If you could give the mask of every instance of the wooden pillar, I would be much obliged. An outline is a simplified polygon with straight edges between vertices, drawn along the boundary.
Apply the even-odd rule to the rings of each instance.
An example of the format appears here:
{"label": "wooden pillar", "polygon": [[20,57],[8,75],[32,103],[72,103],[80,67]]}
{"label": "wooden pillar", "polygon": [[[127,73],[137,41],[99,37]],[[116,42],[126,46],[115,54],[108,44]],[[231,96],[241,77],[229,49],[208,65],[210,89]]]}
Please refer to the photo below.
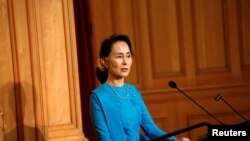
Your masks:
{"label": "wooden pillar", "polygon": [[0,110],[3,114],[0,118],[0,127],[2,128],[4,141],[30,140],[45,141],[72,141],[87,140],[82,130],[82,121],[79,85],[77,55],[76,50],[75,31],[73,1],[69,0],[59,0],[55,1],[45,0],[2,0],[0,4],[0,13],[1,27],[0,34],[4,36],[0,40],[0,67],[1,65],[0,74],[1,77],[0,82],[1,95]]}

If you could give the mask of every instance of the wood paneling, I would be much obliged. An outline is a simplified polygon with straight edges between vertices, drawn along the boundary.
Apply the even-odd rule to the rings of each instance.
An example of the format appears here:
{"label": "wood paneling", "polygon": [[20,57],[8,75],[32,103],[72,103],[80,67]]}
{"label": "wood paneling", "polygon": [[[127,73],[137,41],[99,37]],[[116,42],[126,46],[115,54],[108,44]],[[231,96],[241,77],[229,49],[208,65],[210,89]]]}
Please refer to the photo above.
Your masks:
{"label": "wood paneling", "polygon": [[249,59],[250,53],[250,39],[249,41],[250,35],[250,29],[249,25],[250,21],[250,1],[248,0],[240,0],[238,9],[239,7],[239,18],[240,26],[239,24],[240,32],[240,47],[242,51],[241,53],[242,55],[242,64],[243,69],[250,68],[250,57]]}
{"label": "wood paneling", "polygon": [[207,1],[203,0],[203,1],[196,0],[192,2],[193,21],[194,27],[194,39],[195,51],[197,72],[204,70],[224,69],[228,66],[226,60],[227,62],[226,53],[228,52],[226,47],[225,44],[225,32],[223,26],[224,22],[225,24],[228,22],[223,19],[224,13],[222,0],[215,0]]}
{"label": "wood paneling", "polygon": [[182,49],[179,43],[180,41],[179,36],[177,5],[176,1],[167,0],[160,0],[158,1],[148,1],[148,17],[150,25],[149,24],[150,40],[150,48],[152,53],[151,56],[153,67],[152,65],[153,72],[153,76],[157,78],[158,77],[163,77],[171,73],[179,73],[184,71],[181,68],[181,64],[183,60],[180,59],[182,55],[180,50],[182,50]]}
{"label": "wood paneling", "polygon": [[[93,19],[93,28],[94,60],[96,59],[99,49],[99,45],[102,39],[113,33],[121,33],[128,34],[133,41],[136,52],[136,63],[134,63],[131,75],[128,80],[136,84],[142,89],[157,89],[166,87],[165,83],[171,79],[176,81],[183,86],[199,86],[217,84],[247,82],[246,78],[249,70],[241,68],[247,68],[248,36],[248,24],[249,14],[248,10],[249,2],[245,0],[239,1],[215,0],[208,1],[208,0],[197,1],[163,0],[154,1],[144,0],[140,0],[135,2],[121,1],[117,2],[111,1],[103,1],[111,9],[104,13],[105,8],[97,7],[102,4],[97,1],[91,1],[91,11]],[[106,30],[103,29],[103,26],[107,26]],[[118,6],[123,4],[123,8]]]}
{"label": "wood paneling", "polygon": [[0,0],[0,17],[1,23],[0,34],[4,37],[0,39],[0,87],[1,91],[0,102],[0,111],[5,115],[0,117],[1,130],[0,139],[6,141],[29,140],[35,140],[39,141],[52,140],[58,141],[63,140],[73,141],[86,140],[82,131],[82,121],[80,106],[80,94],[79,90],[77,58],[76,50],[74,21],[73,2],[68,0],[45,1],[29,0],[31,1],[21,0],[9,0],[11,1]]}
{"label": "wood paneling", "polygon": [[[66,43],[65,36],[66,33],[64,29],[65,24],[64,19],[63,12],[63,1],[48,1],[44,0],[39,2],[39,6],[41,11],[40,12],[41,32],[43,49],[42,50],[44,59],[42,63],[44,64],[45,70],[46,90],[49,95],[46,95],[48,100],[47,102],[48,106],[48,113],[49,118],[48,124],[51,126],[63,124],[68,124],[71,122],[70,115],[69,86],[69,82],[64,80],[68,80],[68,76],[67,61],[66,55],[68,54],[66,49],[68,45]],[[57,103],[59,96],[61,102]],[[56,115],[52,114],[57,111]]]}

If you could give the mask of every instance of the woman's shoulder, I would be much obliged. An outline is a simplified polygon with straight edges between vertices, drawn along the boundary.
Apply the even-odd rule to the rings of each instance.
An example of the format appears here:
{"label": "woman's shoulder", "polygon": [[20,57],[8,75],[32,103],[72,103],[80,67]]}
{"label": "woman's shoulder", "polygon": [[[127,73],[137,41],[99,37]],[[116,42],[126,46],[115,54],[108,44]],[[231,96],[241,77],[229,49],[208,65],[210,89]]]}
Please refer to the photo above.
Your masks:
{"label": "woman's shoulder", "polygon": [[98,94],[106,91],[106,88],[105,83],[101,85],[92,90],[92,93],[94,93]]}

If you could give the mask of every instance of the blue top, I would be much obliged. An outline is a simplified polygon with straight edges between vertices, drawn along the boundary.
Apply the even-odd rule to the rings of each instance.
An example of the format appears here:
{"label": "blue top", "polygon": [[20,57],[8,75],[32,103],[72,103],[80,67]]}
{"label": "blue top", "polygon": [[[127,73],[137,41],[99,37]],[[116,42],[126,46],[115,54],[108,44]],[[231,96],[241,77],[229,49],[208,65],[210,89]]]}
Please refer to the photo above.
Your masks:
{"label": "blue top", "polygon": [[[137,88],[134,85],[126,83],[121,87],[117,87],[111,86],[105,83],[94,90],[91,95],[90,100],[91,116],[92,120],[97,136],[98,140],[103,141],[139,141],[137,140],[143,141],[155,138],[166,134],[166,132],[157,127],[153,120],[144,103],[141,95]],[[144,130],[145,136],[140,135],[140,129]],[[173,137],[166,139],[166,141],[171,141],[175,139],[174,135]]]}

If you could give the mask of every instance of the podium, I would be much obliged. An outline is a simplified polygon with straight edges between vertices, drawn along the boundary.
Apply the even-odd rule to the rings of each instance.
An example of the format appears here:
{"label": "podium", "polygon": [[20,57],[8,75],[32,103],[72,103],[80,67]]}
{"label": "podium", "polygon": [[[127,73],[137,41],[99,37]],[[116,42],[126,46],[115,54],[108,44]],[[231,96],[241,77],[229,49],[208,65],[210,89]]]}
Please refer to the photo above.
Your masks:
{"label": "podium", "polygon": [[234,140],[246,141],[250,141],[250,122],[249,120],[247,121],[235,124],[229,124],[223,125],[225,124],[219,125],[213,125],[208,122],[203,122],[195,124],[179,130],[166,134],[156,138],[149,140],[152,141],[161,141],[168,138],[172,136],[175,136],[182,133],[196,129],[202,127],[207,126],[208,128],[207,135],[204,136],[199,139],[199,141],[217,141],[233,139]]}

